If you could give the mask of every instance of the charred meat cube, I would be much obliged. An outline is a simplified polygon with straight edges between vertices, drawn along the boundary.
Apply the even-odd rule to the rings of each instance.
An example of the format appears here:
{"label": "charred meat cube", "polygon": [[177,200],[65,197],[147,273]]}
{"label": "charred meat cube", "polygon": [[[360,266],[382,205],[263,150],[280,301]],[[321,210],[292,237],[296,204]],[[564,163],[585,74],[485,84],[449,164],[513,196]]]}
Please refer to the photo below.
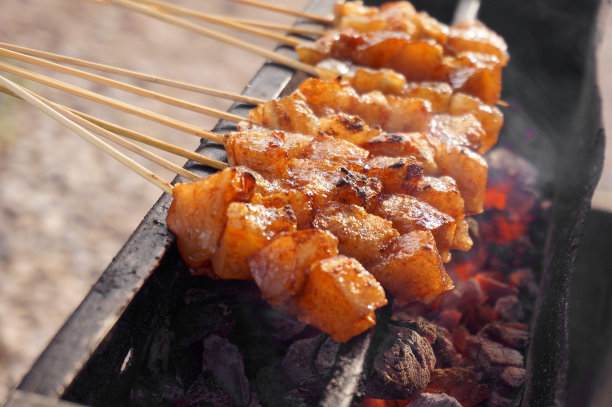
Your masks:
{"label": "charred meat cube", "polygon": [[337,342],[345,342],[376,324],[374,310],[387,304],[384,291],[376,279],[355,259],[340,255],[334,257],[318,260],[311,265],[303,291],[298,300],[298,320],[310,324],[327,333]]}
{"label": "charred meat cube", "polygon": [[399,193],[407,193],[406,184],[411,185],[415,183],[422,177],[423,171],[423,164],[413,157],[398,157],[376,156],[369,159],[366,165],[365,174],[369,176],[374,177],[380,180],[383,186],[383,191],[388,194]]}
{"label": "charred meat cube", "polygon": [[437,246],[439,252],[445,262],[450,261],[450,255],[449,251],[453,241],[456,226],[455,220],[448,215],[439,211],[432,206],[413,197],[406,195],[396,194],[381,198],[379,204],[372,208],[373,213],[393,222],[393,227],[403,234],[416,230],[426,230],[431,232],[435,239]]}
{"label": "charred meat cube", "polygon": [[416,180],[412,183],[409,194],[430,205],[455,219],[456,226],[455,234],[450,248],[465,251],[470,249],[473,243],[470,237],[464,211],[464,202],[454,179],[448,176],[436,177],[426,176]]}
{"label": "charred meat cube", "polygon": [[435,159],[435,151],[423,133],[384,133],[377,137],[371,139],[366,143],[361,146],[369,151],[372,156],[378,156],[401,157],[413,156],[419,161],[423,163],[425,173],[436,173],[438,169]]}
{"label": "charred meat cube", "polygon": [[251,273],[247,262],[248,258],[264,246],[276,235],[283,232],[290,232],[296,230],[296,220],[291,207],[277,208],[267,208],[262,205],[234,202],[229,204],[226,214],[227,221],[217,249],[212,258],[213,271],[218,278],[225,279],[251,279]]}
{"label": "charred meat cube", "polygon": [[454,287],[452,281],[446,272],[437,250],[433,235],[428,231],[412,231],[394,239],[391,243],[382,253],[381,257],[368,265],[368,269],[394,297],[404,302],[420,301],[427,304],[433,302],[438,296]]}
{"label": "charred meat cube", "polygon": [[371,139],[380,135],[382,131],[378,126],[370,127],[363,119],[358,116],[341,113],[327,116],[320,118],[319,125],[319,132],[327,135],[348,141],[357,145],[364,143]]}
{"label": "charred meat cube", "polygon": [[215,174],[192,183],[178,183],[173,189],[173,201],[168,211],[167,222],[169,229],[177,235],[177,243],[180,253],[187,264],[195,273],[210,274],[210,260],[213,255],[226,223],[226,213],[228,205],[232,202],[248,202],[254,193],[255,185],[255,177],[242,168],[229,168]]}
{"label": "charred meat cube", "polygon": [[327,206],[318,211],[313,222],[313,227],[333,233],[339,240],[338,246],[340,253],[356,259],[364,264],[379,257],[382,249],[387,246],[388,242],[399,234],[392,226],[391,222],[380,217],[366,212],[362,207],[334,202],[330,202]]}
{"label": "charred meat cube", "polygon": [[338,255],[338,239],[328,232],[310,229],[283,234],[277,237],[250,257],[248,261],[253,278],[262,293],[262,297],[272,306],[290,315],[296,315],[296,299],[302,292],[307,279],[310,266],[316,261]]}
{"label": "charred meat cube", "polygon": [[259,128],[243,132],[230,133],[226,138],[225,145],[229,164],[234,166],[241,165],[254,169],[266,177],[286,177],[286,160],[300,156],[308,144],[312,141],[312,137],[293,133],[286,133],[282,131],[273,131]]}
{"label": "charred meat cube", "polygon": [[336,184],[332,199],[343,203],[352,204],[369,207],[382,191],[382,185],[379,180],[354,171],[353,172],[343,167],[340,170],[340,177]]}

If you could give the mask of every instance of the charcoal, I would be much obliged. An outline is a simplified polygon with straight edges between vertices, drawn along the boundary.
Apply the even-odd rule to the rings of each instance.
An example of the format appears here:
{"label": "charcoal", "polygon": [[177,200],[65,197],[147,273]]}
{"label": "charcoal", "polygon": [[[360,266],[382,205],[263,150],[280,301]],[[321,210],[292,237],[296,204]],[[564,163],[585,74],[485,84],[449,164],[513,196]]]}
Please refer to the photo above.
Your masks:
{"label": "charcoal", "polygon": [[440,310],[446,310],[451,309],[463,312],[474,307],[474,306],[479,304],[483,301],[484,297],[480,286],[474,278],[456,283],[455,289],[445,294],[444,295],[440,303]]}
{"label": "charcoal", "polygon": [[214,407],[222,407],[235,404],[232,397],[228,392],[216,385],[215,381],[211,374],[204,374],[190,386],[188,390],[184,396],[172,401],[171,405],[174,407],[195,407],[204,405]]}
{"label": "charcoal", "polygon": [[222,303],[203,304],[193,303],[187,306],[187,305],[182,308],[175,319],[175,329],[177,336],[181,338],[181,343],[186,345],[202,339],[211,334],[215,334],[224,336],[231,330],[235,323],[232,310],[226,304]]}
{"label": "charcoal", "polygon": [[416,332],[407,327],[388,325],[389,333],[375,349],[375,356],[370,370],[366,372],[365,387],[366,397],[381,399],[408,399],[425,387],[429,381],[431,372],[435,365],[435,357],[430,344]]}
{"label": "charcoal", "polygon": [[457,366],[461,358],[453,344],[451,336],[448,330],[438,325],[436,332],[436,339],[432,346],[436,359],[436,369],[446,368],[448,367]]}
{"label": "charcoal", "polygon": [[515,403],[513,399],[504,397],[499,394],[496,392],[492,392],[491,396],[487,401],[487,407],[514,407]]}
{"label": "charcoal", "polygon": [[529,338],[529,334],[525,326],[521,324],[497,322],[493,322],[485,326],[478,334],[478,336],[500,343],[501,345],[515,349],[522,349],[527,345]]}
{"label": "charcoal", "polygon": [[521,302],[516,295],[509,295],[504,297],[499,298],[495,303],[494,309],[500,314],[502,321],[515,322],[522,320],[525,316],[525,314]]}
{"label": "charcoal", "polygon": [[305,330],[306,324],[303,323],[274,310],[269,310],[271,311],[266,313],[266,322],[270,325],[274,332],[272,335],[276,338],[282,341],[286,341],[297,336]]}
{"label": "charcoal", "polygon": [[538,293],[538,287],[535,276],[532,270],[528,268],[520,268],[513,272],[509,277],[509,282],[520,290],[522,294],[526,294],[531,298],[535,298]]}
{"label": "charcoal", "polygon": [[137,407],[146,407],[154,405],[159,406],[170,405],[174,400],[182,398],[185,392],[181,384],[175,376],[165,375],[156,375],[152,376],[140,376],[135,379],[130,394],[130,405]]}
{"label": "charcoal", "polygon": [[497,385],[497,391],[501,394],[505,396],[511,396],[515,394],[518,389],[522,388],[525,380],[525,369],[516,367],[507,367],[503,372]]}
{"label": "charcoal", "polygon": [[461,407],[461,404],[454,398],[446,394],[442,393],[423,393],[413,399],[413,401],[408,404],[408,407]]}
{"label": "charcoal", "polygon": [[482,274],[480,274],[475,277],[479,284],[482,290],[486,295],[490,303],[494,303],[498,298],[507,296],[512,295],[518,295],[518,289],[502,282],[489,277]]}
{"label": "charcoal", "polygon": [[215,335],[212,335],[204,340],[204,353],[203,370],[212,372],[216,384],[230,395],[234,405],[243,406],[250,405],[251,399],[251,395],[249,391],[249,383],[244,371],[243,361],[238,348],[225,339]]}
{"label": "charcoal", "polygon": [[489,398],[490,392],[488,386],[479,383],[477,375],[472,369],[455,367],[446,369],[436,369],[432,372],[431,381],[423,392],[440,393],[445,393],[458,400],[463,407],[473,407],[478,405]]}
{"label": "charcoal", "polygon": [[433,344],[435,342],[437,335],[436,329],[437,327],[423,318],[420,317],[416,320],[411,320],[395,323],[393,324],[400,326],[410,328],[416,332],[425,339],[426,339],[429,344]]}
{"label": "charcoal", "polygon": [[258,392],[262,405],[272,407],[280,407],[284,406],[284,395],[294,389],[296,388],[284,372],[279,362],[263,368],[257,373],[256,381]]}
{"label": "charcoal", "polygon": [[505,368],[509,366],[523,367],[523,357],[521,353],[514,349],[505,347],[500,344],[478,336],[471,336],[467,339],[468,347],[467,352],[470,359],[474,361],[479,366],[485,370],[492,370],[489,368],[496,368],[501,367]]}
{"label": "charcoal", "polygon": [[445,310],[440,312],[437,319],[437,325],[445,328],[450,331],[451,331],[458,326],[463,316],[461,313],[455,310]]}
{"label": "charcoal", "polygon": [[336,342],[329,336],[323,343],[318,350],[314,359],[314,366],[318,374],[323,377],[329,377],[336,360],[336,356],[340,348],[340,344]]}
{"label": "charcoal", "polygon": [[319,349],[328,337],[322,334],[317,337],[299,340],[294,342],[289,348],[285,357],[282,361],[282,366],[285,373],[298,389],[311,394],[319,394],[325,387],[327,380],[319,374],[313,362]]}
{"label": "charcoal", "polygon": [[463,324],[471,333],[475,334],[486,325],[489,323],[499,320],[500,316],[498,312],[490,306],[484,305],[474,307],[465,313]]}

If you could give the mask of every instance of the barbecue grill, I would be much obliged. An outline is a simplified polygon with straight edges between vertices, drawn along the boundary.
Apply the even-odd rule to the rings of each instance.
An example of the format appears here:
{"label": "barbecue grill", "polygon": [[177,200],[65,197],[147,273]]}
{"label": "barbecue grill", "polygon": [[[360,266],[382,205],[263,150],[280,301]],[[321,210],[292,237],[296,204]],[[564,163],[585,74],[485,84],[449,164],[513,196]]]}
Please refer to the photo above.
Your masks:
{"label": "barbecue grill", "polygon": [[[568,356],[568,301],[573,267],[591,197],[602,169],[604,137],[600,115],[600,102],[596,82],[594,58],[597,17],[604,5],[598,0],[580,2],[539,0],[532,2],[484,2],[479,18],[503,36],[509,45],[512,60],[505,72],[502,99],[508,102],[500,143],[537,167],[542,193],[554,202],[542,263],[538,268],[540,283],[539,294],[531,325],[531,337],[526,359],[527,377],[521,399],[521,406],[565,405]],[[156,336],[194,283],[176,249],[173,236],[167,231],[164,218],[171,199],[165,194],[156,203],[82,303],[58,333],[18,387],[18,398],[31,393],[93,406],[128,405],[135,380],[160,341]],[[360,397],[362,373],[376,330],[370,330],[341,346],[318,404],[348,406]],[[271,98],[290,91],[304,79],[304,75],[274,64],[264,64],[243,93],[253,96]],[[454,7],[446,1],[412,1],[416,7],[445,22],[450,21]],[[211,298],[240,289],[248,296],[255,292],[248,283],[205,283],[197,288],[209,291]],[[203,141],[198,151],[217,159],[225,159],[224,147]],[[332,8],[333,0],[313,0],[307,9],[311,12],[325,14]],[[200,176],[213,171],[191,162],[186,166]],[[232,124],[221,121],[214,130],[221,133],[233,130]],[[248,106],[235,104],[230,111],[243,116],[248,110]],[[213,312],[213,308],[203,308],[202,312]]]}

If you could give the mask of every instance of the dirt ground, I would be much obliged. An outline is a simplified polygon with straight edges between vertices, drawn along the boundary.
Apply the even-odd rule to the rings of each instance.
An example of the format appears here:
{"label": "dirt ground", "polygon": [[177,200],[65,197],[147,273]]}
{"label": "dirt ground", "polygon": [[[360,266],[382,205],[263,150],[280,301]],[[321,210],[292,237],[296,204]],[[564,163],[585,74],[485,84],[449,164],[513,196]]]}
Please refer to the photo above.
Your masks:
{"label": "dirt ground", "polygon": [[[26,371],[64,321],[76,307],[160,194],[159,190],[43,115],[23,103],[0,95],[0,402]],[[0,37],[2,41],[123,67],[239,93],[262,63],[262,59],[163,23],[106,5],[84,0],[1,0],[0,5]],[[18,81],[51,99],[113,122],[191,149],[196,147],[198,140],[194,137],[27,82]],[[46,71],[36,70],[65,81],[206,128],[211,128],[215,120],[139,97]],[[289,22],[289,18],[220,0],[180,0],[181,5],[222,14]],[[600,62],[606,106],[608,128],[612,128],[612,40],[611,29]],[[229,102],[205,96],[151,86],[155,89],[208,106],[227,109]],[[612,171],[608,171],[601,183],[612,191]],[[301,9],[307,0],[293,0],[291,5]],[[170,180],[171,174],[150,165],[159,174]],[[612,27],[612,15],[608,15],[606,27]],[[264,45],[271,49],[273,42],[263,40]],[[289,3],[281,0],[266,0],[279,4]]]}

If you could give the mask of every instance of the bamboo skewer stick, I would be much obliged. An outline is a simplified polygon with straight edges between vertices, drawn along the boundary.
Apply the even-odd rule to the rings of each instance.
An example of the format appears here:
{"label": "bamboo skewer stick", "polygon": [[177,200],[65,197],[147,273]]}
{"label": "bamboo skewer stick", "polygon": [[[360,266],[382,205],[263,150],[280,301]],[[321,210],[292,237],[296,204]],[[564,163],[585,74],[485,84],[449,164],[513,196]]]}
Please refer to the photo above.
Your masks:
{"label": "bamboo skewer stick", "polygon": [[216,169],[221,169],[226,168],[228,164],[185,149],[142,134],[89,115],[70,108],[65,108],[73,113],[97,125],[102,128],[110,131],[121,136],[129,138],[168,152],[200,163]]}
{"label": "bamboo skewer stick", "polygon": [[217,143],[223,144],[224,140],[223,136],[217,134],[153,112],[89,91],[65,83],[36,73],[1,62],[0,63],[0,70],[19,76],[23,78],[35,81],[62,91],[76,95],[97,103],[103,104],[114,108],[167,126]]}
{"label": "bamboo skewer stick", "polygon": [[316,29],[312,29],[301,27],[280,24],[264,22],[249,19],[229,17],[225,17],[231,20],[239,23],[268,29],[273,30],[283,31],[284,32],[302,35],[308,35],[321,36],[325,34],[324,30]]}
{"label": "bamboo skewer stick", "polygon": [[90,132],[68,118],[13,82],[0,75],[0,83],[21,98],[52,118],[73,131],[90,143],[99,148],[131,169],[167,193],[171,194],[173,186],[168,183],[152,172],[134,161],[109,145]]}
{"label": "bamboo skewer stick", "polygon": [[476,20],[480,6],[481,0],[460,0],[456,7],[455,12],[453,18],[453,24],[457,24],[463,21],[472,21]]}
{"label": "bamboo skewer stick", "polygon": [[[120,126],[111,123],[79,111],[47,100],[44,101],[49,103],[55,108],[59,110],[64,109],[100,127],[118,135],[128,138],[194,161],[216,169],[221,169],[226,168],[228,164],[188,150],[172,144],[168,143]],[[16,98],[21,98],[6,88],[0,86],[0,91]],[[42,99],[38,94],[37,96]]]}
{"label": "bamboo skewer stick", "polygon": [[262,104],[264,100],[252,97],[195,85],[180,81],[169,79],[103,64],[93,62],[29,48],[0,42],[0,47],[24,54],[57,62],[81,67],[124,76],[153,83],[165,85],[204,94],[221,97],[231,100],[243,102],[255,105]]}
{"label": "bamboo skewer stick", "polygon": [[[70,119],[80,125],[129,150],[167,169],[192,181],[200,180],[200,177],[185,169],[148,151],[141,147],[120,137],[112,132],[97,125],[79,116],[64,108],[59,108],[57,109]],[[44,102],[48,104],[53,104],[51,102],[39,97]]]}
{"label": "bamboo skewer stick", "polygon": [[330,25],[333,23],[333,18],[327,17],[292,9],[287,7],[278,6],[260,1],[252,0],[229,0],[234,2],[253,6],[269,10],[304,18],[319,22]]}
{"label": "bamboo skewer stick", "polygon": [[[128,141],[123,139],[116,134],[86,118],[81,116],[88,116],[79,112],[48,100],[28,90],[24,90],[69,118],[69,119],[117,144],[175,173],[193,181],[197,181],[200,177],[184,169]],[[23,100],[23,98],[5,88],[0,87],[0,91],[2,91]],[[157,141],[158,140],[149,137],[149,139]],[[144,138],[149,136],[140,135]]]}
{"label": "bamboo skewer stick", "polygon": [[155,18],[178,26],[240,48],[264,57],[276,63],[287,66],[314,76],[329,78],[337,77],[337,73],[325,69],[317,68],[299,61],[251,44],[192,23],[181,18],[165,14],[153,9],[131,1],[125,0],[104,0],[106,1],[150,16]]}
{"label": "bamboo skewer stick", "polygon": [[131,0],[137,3],[145,4],[156,8],[162,11],[182,16],[194,18],[203,21],[223,25],[261,36],[267,38],[275,40],[283,44],[294,47],[303,42],[298,39],[270,32],[265,30],[240,23],[221,16],[216,16],[206,13],[196,11],[157,0]]}
{"label": "bamboo skewer stick", "polygon": [[73,68],[68,67],[34,57],[23,54],[0,47],[0,56],[4,56],[13,59],[50,69],[78,77],[108,86],[120,89],[128,92],[147,97],[175,106],[222,119],[239,122],[246,119],[241,117],[214,109],[171,97],[160,93],[151,91],[100,76]]}

